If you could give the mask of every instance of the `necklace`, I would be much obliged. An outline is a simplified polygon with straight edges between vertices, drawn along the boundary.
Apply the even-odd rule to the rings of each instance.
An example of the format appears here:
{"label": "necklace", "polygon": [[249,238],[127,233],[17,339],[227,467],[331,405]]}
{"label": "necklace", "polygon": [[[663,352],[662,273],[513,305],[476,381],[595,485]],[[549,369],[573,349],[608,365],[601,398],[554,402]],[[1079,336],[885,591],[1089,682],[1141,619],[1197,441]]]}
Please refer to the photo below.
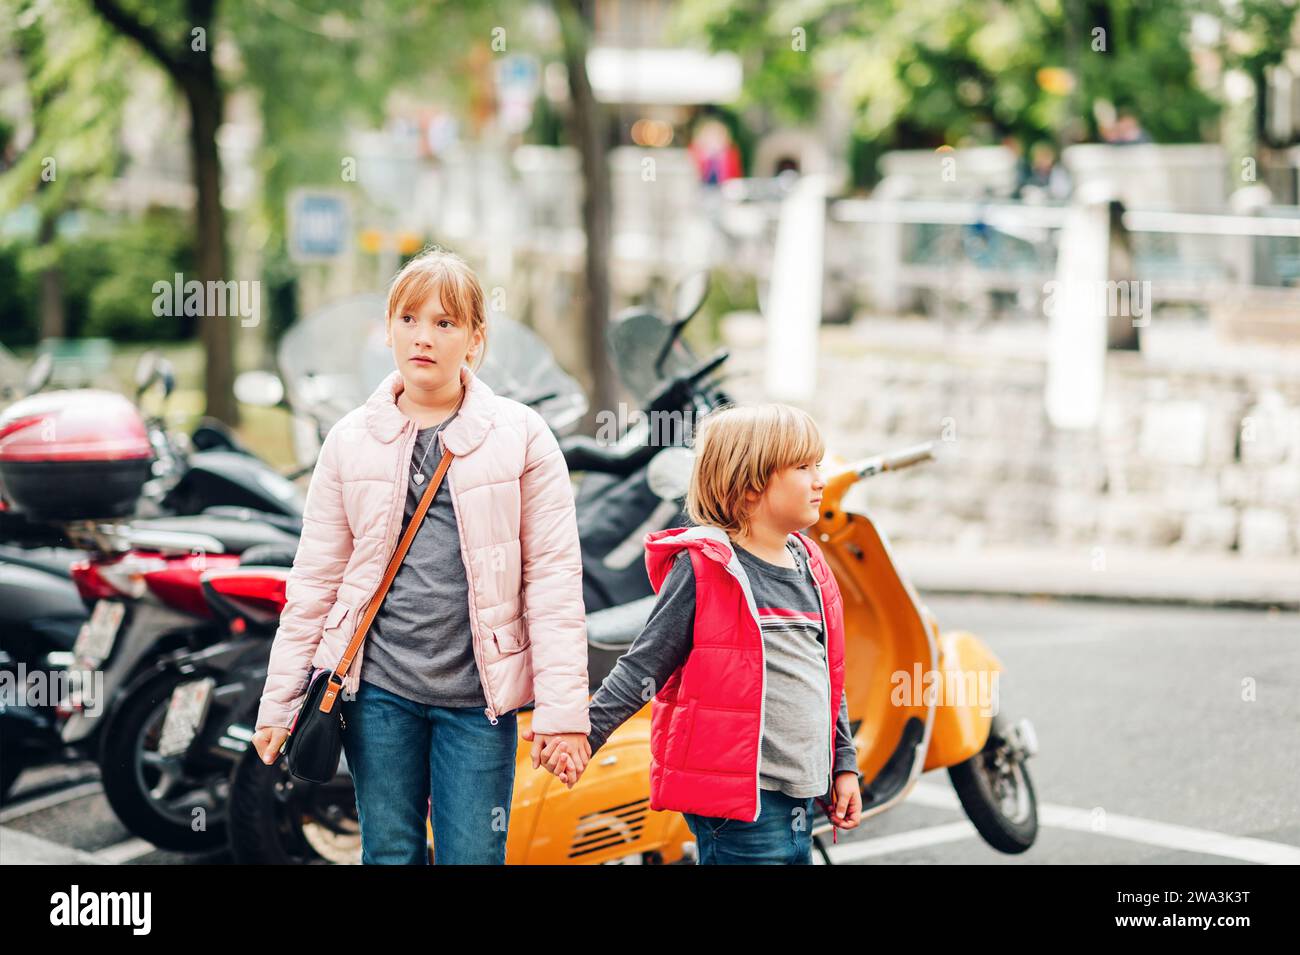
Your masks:
{"label": "necklace", "polygon": [[438,436],[442,430],[457,414],[464,399],[465,393],[463,388],[461,398],[456,408],[448,418],[438,425],[430,439],[418,466],[413,473],[413,482],[421,486],[425,480],[425,476],[423,472],[423,467],[429,451],[437,442]]}

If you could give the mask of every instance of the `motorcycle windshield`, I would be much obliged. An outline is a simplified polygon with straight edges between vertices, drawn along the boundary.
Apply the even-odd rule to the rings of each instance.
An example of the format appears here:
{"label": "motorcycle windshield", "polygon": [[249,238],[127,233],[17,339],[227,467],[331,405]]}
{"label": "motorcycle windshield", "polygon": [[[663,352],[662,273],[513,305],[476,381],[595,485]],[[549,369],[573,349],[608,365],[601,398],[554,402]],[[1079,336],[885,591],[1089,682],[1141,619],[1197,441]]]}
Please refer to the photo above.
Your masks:
{"label": "motorcycle windshield", "polygon": [[[329,425],[351,409],[361,404],[395,367],[391,350],[384,344],[386,296],[372,292],[335,302],[299,320],[282,338],[276,358],[292,405],[310,409]],[[572,431],[585,414],[589,405],[580,384],[559,366],[548,346],[534,331],[499,312],[488,317],[488,348],[477,374],[496,393],[534,407],[558,436]]]}
{"label": "motorcycle windshield", "polygon": [[695,359],[684,339],[679,335],[668,352],[659,371],[655,367],[656,360],[670,336],[672,328],[653,312],[642,309],[628,309],[616,320],[608,332],[608,345],[611,358],[623,384],[638,400],[643,407],[648,405],[650,396],[666,381],[694,367]]}
{"label": "motorcycle windshield", "polygon": [[4,346],[0,344],[0,405],[6,404],[22,396],[26,370],[24,365]]}

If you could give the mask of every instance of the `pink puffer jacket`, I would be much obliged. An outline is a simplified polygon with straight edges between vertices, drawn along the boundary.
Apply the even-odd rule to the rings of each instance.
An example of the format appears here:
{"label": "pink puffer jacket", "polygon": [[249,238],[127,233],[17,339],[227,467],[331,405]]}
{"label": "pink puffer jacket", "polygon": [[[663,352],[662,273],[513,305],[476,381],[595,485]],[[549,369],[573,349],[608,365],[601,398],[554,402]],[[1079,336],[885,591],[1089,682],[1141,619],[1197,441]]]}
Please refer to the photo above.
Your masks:
{"label": "pink puffer jacket", "polygon": [[[532,727],[537,733],[589,733],[587,649],[579,538],[569,473],[556,439],[540,415],[528,406],[497,394],[463,364],[460,378],[469,387],[459,413],[442,434],[454,456],[445,480],[450,487],[469,588],[468,598],[474,651],[491,721],[535,699]],[[306,497],[302,536],[286,588],[286,602],[273,645],[256,725],[290,726],[314,667],[335,667],[376,590],[400,534],[416,424],[395,405],[404,383],[395,369],[362,405],[341,418],[326,436]],[[364,639],[345,680],[345,693],[357,690],[366,643]]]}

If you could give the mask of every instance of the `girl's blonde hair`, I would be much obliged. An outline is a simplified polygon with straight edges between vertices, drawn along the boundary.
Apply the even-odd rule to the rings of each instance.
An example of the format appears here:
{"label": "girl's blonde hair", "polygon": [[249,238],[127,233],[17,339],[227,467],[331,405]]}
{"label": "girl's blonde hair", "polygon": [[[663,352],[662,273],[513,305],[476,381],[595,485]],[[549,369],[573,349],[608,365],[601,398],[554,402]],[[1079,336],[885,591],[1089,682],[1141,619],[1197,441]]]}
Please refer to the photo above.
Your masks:
{"label": "girl's blonde hair", "polygon": [[484,293],[478,278],[468,264],[454,252],[435,246],[430,246],[411,258],[395,275],[388,292],[385,320],[389,322],[424,300],[436,291],[442,308],[459,322],[468,324],[471,337],[476,330],[483,334],[482,346],[477,351],[472,369],[476,371],[480,367],[487,348],[487,329]]}
{"label": "girl's blonde hair", "polygon": [[817,425],[805,411],[783,404],[770,403],[753,406],[729,406],[709,413],[700,421],[695,440],[695,456],[686,502],[688,515],[695,524],[713,525],[733,533],[748,533],[753,506],[746,502],[746,492],[751,490],[761,497],[775,472],[781,469],[806,463],[819,463],[825,453],[825,445]]}

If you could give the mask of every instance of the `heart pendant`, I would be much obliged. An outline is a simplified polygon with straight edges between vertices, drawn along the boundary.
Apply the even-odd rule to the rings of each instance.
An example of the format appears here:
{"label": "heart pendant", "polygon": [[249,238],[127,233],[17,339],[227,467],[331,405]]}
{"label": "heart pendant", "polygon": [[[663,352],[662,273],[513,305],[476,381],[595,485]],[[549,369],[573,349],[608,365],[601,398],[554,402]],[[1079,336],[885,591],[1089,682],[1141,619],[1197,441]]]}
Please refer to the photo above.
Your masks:
{"label": "heart pendant", "polygon": [[417,484],[422,484],[424,481],[424,475],[421,473],[416,473],[413,477],[414,482]]}

